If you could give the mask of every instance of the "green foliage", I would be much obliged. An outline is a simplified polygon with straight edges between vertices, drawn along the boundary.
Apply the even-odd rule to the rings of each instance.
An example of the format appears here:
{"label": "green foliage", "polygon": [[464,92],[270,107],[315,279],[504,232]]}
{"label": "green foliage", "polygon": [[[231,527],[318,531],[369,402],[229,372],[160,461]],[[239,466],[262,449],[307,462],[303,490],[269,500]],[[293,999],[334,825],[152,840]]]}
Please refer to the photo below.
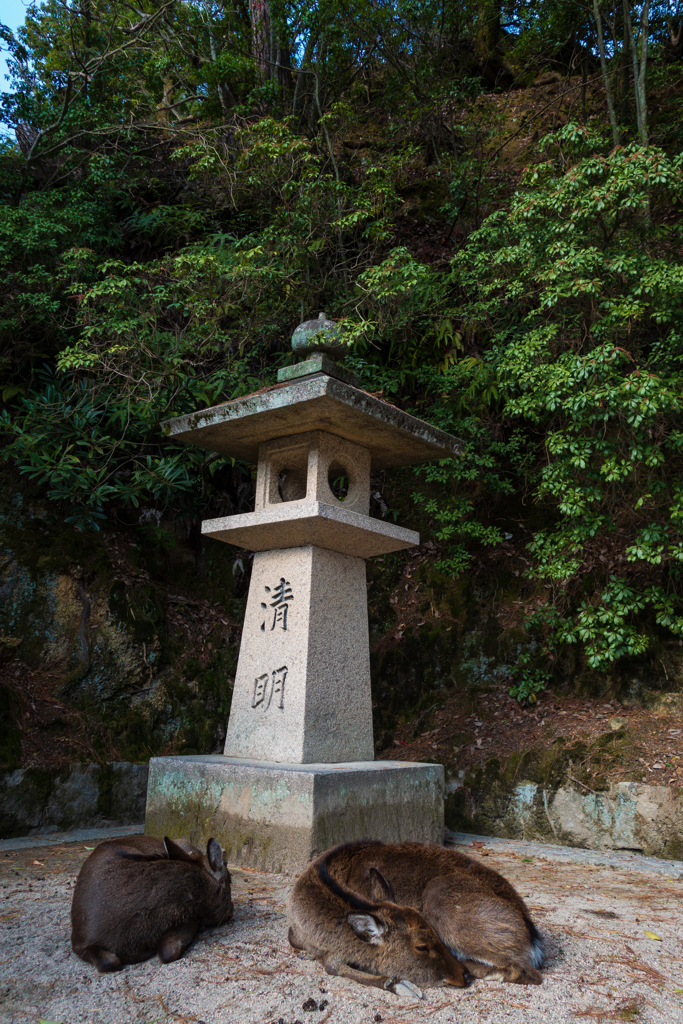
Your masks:
{"label": "green foliage", "polygon": [[[682,636],[683,315],[680,211],[683,198],[683,156],[676,154],[671,125],[651,128],[669,147],[622,145],[607,151],[599,117],[562,125],[562,105],[526,174],[513,181],[493,168],[507,114],[495,91],[554,67],[596,79],[594,14],[554,3],[495,5],[318,0],[313,4],[128,3],[100,0],[76,6],[48,0],[30,6],[18,40],[3,30],[14,84],[1,103],[20,145],[0,145],[0,384],[3,455],[84,531],[145,507],[196,521],[215,507],[232,467],[229,459],[174,444],[164,436],[163,420],[272,385],[277,367],[294,359],[287,342],[298,321],[322,308],[342,324],[352,366],[366,387],[461,438],[459,456],[419,469],[406,493],[439,546],[438,571],[454,577],[469,571],[474,557],[503,552],[514,521],[529,523],[525,587],[537,595],[539,648],[515,667],[514,695],[529,701],[555,669],[561,649],[580,649],[587,665],[601,671],[647,650],[654,632]],[[625,7],[614,19],[612,64],[624,140],[635,137],[632,88],[622,74]],[[651,35],[654,81],[675,92],[677,73],[663,6],[654,5]],[[444,254],[458,230],[457,254],[450,265]]]}
{"label": "green foliage", "polygon": [[627,620],[645,607],[645,600],[622,580],[612,576],[608,587],[601,593],[600,602],[596,608],[587,602],[583,602],[575,623],[560,629],[558,638],[568,644],[580,639],[586,647],[588,664],[593,668],[606,669],[622,656],[642,654],[647,648],[648,640]]}
{"label": "green foliage", "polygon": [[[507,209],[490,216],[454,261],[453,283],[469,296],[461,311],[485,351],[484,359],[499,396],[499,415],[510,422],[525,423],[543,438],[543,458],[534,485],[537,499],[554,508],[554,526],[538,530],[528,546],[536,561],[527,575],[565,585],[573,579],[594,545],[606,545],[623,567],[596,603],[584,601],[557,634],[564,643],[583,642],[590,666],[604,670],[621,657],[638,655],[647,648],[647,637],[635,624],[646,605],[656,607],[668,593],[668,612],[658,608],[659,624],[676,622],[683,597],[679,588],[681,439],[683,332],[683,265],[677,260],[678,228],[652,224],[652,203],[678,202],[683,194],[683,161],[655,149],[626,148],[571,160],[566,145],[596,141],[574,125],[558,134],[563,163],[547,162],[531,170]],[[638,592],[623,575],[631,565],[631,574],[646,566],[662,567],[664,587]]]}
{"label": "green foliage", "polygon": [[[5,457],[12,459],[19,471],[43,486],[49,499],[66,503],[71,508],[65,519],[80,528],[99,528],[99,523],[107,518],[106,508],[113,503],[137,508],[143,502],[172,506],[180,495],[191,509],[205,501],[212,476],[227,461],[201,452],[183,453],[170,444],[161,445],[154,434],[159,407],[154,401],[155,396],[163,404],[165,395],[156,395],[133,413],[118,402],[114,387],[95,389],[84,380],[78,381],[63,375],[56,376],[45,368],[34,376],[43,388],[33,389],[19,403],[21,412],[12,416],[6,408],[0,415],[0,427],[11,439],[5,449]],[[201,395],[207,384],[202,381],[197,389]]]}
{"label": "green foliage", "polygon": [[540,669],[533,669],[522,667],[517,672],[514,683],[508,690],[509,694],[520,703],[536,703],[538,694],[547,688],[551,680],[550,672]]}
{"label": "green foliage", "polygon": [[[503,530],[485,520],[486,501],[512,495],[515,489],[513,480],[522,469],[526,457],[525,440],[517,431],[506,438],[497,437],[487,424],[472,416],[465,418],[438,416],[433,417],[443,429],[455,429],[462,440],[462,449],[458,458],[430,464],[422,470],[421,475],[427,484],[432,485],[433,492],[424,503],[425,511],[433,517],[436,539],[443,545],[444,555],[437,563],[442,572],[457,576],[466,569],[471,560],[472,553],[479,545],[494,546],[503,542]],[[457,368],[452,367],[441,377],[449,383],[459,379]],[[425,499],[417,492],[414,496],[416,503]]]}

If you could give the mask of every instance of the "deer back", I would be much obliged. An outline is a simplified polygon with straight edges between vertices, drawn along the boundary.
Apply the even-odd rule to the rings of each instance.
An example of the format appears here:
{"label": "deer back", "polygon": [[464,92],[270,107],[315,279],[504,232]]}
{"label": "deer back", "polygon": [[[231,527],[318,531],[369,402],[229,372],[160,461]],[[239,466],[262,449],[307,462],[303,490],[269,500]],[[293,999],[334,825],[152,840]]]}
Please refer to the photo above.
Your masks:
{"label": "deer back", "polygon": [[174,841],[147,836],[133,836],[108,840],[98,845],[82,866],[75,886],[71,912],[73,949],[79,956],[89,947],[101,947],[114,953],[125,963],[137,962],[153,955],[163,934],[184,925],[216,926],[230,919],[233,909],[229,874],[221,847],[214,838],[208,841],[206,855],[185,840]]}
{"label": "deer back", "polygon": [[335,879],[366,898],[391,900],[415,908],[434,929],[441,940],[461,961],[480,961],[492,967],[499,967],[506,980],[521,980],[531,983],[541,983],[536,969],[542,961],[541,939],[523,900],[511,884],[498,872],[459,852],[432,845],[409,842],[388,845],[378,841],[361,841],[336,848],[328,853],[328,869]]}
{"label": "deer back", "polygon": [[421,909],[429,885],[434,879],[445,876],[451,877],[460,899],[467,903],[470,894],[475,890],[478,898],[489,896],[507,901],[525,919],[532,922],[526,905],[515,889],[500,873],[457,851],[434,845],[407,841],[395,844],[364,840],[337,847],[327,862],[331,875],[353,890],[369,898],[379,895],[386,899],[388,890],[378,885],[379,876],[383,877],[389,885],[393,897],[397,902]]}

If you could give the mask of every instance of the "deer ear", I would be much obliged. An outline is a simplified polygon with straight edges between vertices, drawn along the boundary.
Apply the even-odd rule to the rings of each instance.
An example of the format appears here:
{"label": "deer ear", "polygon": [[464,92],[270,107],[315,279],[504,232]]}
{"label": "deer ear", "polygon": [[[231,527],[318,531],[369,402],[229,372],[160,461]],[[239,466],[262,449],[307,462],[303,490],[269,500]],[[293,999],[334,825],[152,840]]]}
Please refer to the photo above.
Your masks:
{"label": "deer ear", "polygon": [[394,892],[389,882],[381,873],[377,868],[371,867],[369,872],[370,876],[370,880],[371,898],[373,902],[380,902],[387,900],[391,902],[395,902]]}
{"label": "deer ear", "polygon": [[197,855],[183,848],[180,844],[175,842],[168,837],[164,837],[163,841],[167,856],[171,860],[175,860],[184,861],[190,863],[195,863],[200,859]]}
{"label": "deer ear", "polygon": [[214,838],[210,838],[207,844],[207,858],[212,871],[216,876],[220,876],[224,868],[223,857],[223,851],[218,841]]}
{"label": "deer ear", "polygon": [[383,937],[386,927],[378,919],[369,914],[352,913],[347,915],[347,921],[357,936],[364,941],[374,945],[381,945],[383,941]]}

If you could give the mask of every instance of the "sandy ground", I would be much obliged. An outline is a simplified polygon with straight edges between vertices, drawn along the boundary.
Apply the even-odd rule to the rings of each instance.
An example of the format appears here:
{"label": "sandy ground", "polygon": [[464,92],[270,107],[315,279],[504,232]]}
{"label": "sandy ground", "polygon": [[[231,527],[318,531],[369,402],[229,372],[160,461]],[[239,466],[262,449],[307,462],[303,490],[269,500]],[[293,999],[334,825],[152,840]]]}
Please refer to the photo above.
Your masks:
{"label": "sandy ground", "polygon": [[180,961],[163,967],[156,959],[104,977],[75,957],[69,945],[69,915],[72,889],[80,866],[93,843],[78,843],[0,851],[0,1021],[4,1024],[38,1024],[42,1022],[114,1024],[314,1024],[413,1024],[487,1021],[492,1024],[545,1020],[553,1024],[581,1020],[632,1020],[645,1024],[683,1023],[683,878],[666,877],[661,868],[634,871],[620,863],[615,866],[549,861],[525,848],[474,847],[467,851],[501,871],[524,894],[546,942],[547,955],[543,986],[528,988],[478,980],[465,990],[428,989],[424,1001],[407,1000],[326,976],[319,964],[289,948],[284,908],[292,879],[241,869],[233,869],[234,920],[226,927],[202,933]]}

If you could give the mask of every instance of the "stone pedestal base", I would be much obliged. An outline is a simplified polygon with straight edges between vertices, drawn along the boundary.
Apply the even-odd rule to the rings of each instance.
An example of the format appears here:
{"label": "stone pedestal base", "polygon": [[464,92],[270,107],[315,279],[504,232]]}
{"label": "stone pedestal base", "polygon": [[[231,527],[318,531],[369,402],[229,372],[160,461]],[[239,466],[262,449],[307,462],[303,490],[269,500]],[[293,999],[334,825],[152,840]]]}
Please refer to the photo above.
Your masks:
{"label": "stone pedestal base", "polygon": [[275,872],[298,873],[320,852],[341,842],[370,837],[391,842],[408,840],[442,843],[444,828],[444,771],[441,765],[385,761],[353,762],[333,764],[289,764],[207,755],[150,759],[145,832],[157,836],[184,837],[200,847],[213,835],[227,851],[229,862]]}

